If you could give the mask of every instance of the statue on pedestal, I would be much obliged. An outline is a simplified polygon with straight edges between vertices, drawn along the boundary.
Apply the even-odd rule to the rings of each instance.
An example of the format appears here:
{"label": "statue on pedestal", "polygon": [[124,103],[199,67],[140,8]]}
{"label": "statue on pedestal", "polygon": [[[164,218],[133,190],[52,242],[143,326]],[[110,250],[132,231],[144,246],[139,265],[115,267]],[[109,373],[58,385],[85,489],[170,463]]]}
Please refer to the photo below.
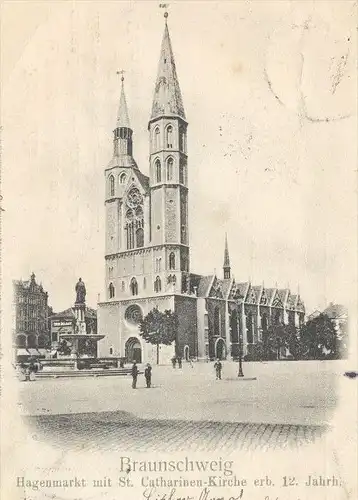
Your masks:
{"label": "statue on pedestal", "polygon": [[76,304],[85,304],[85,302],[86,290],[85,285],[81,278],[79,278],[79,280],[75,287],[76,295]]}

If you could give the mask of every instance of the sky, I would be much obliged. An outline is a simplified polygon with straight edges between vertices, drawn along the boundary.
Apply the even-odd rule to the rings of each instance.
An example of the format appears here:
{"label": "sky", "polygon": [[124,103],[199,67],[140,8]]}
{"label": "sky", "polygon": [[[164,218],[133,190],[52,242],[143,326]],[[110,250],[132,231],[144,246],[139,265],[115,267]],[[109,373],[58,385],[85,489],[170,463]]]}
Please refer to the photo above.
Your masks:
{"label": "sky", "polygon": [[[233,275],[236,280],[281,287],[290,286],[294,294],[299,290],[308,312],[326,307],[331,300],[355,308],[357,283],[357,233],[356,2],[311,1],[220,2],[170,2],[168,22],[189,129],[188,134],[189,216],[192,273],[222,274],[225,235],[227,231]],[[116,70],[125,70],[125,88],[134,138],[134,156],[142,172],[148,174],[148,124],[164,26],[163,11],[157,2],[8,2],[2,3],[2,106],[3,282],[10,294],[11,279],[27,279],[33,271],[49,293],[49,302],[57,312],[70,306],[75,300],[74,287],[80,275],[86,284],[88,305],[96,307],[99,294],[104,299],[104,170],[112,155],[112,136],[120,95],[120,81]]]}

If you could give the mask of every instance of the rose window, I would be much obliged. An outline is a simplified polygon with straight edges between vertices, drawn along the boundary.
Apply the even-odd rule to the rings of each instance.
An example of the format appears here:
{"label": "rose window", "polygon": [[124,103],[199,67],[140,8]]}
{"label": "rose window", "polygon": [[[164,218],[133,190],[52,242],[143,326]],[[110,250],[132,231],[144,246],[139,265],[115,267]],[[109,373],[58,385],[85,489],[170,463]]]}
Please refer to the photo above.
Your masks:
{"label": "rose window", "polygon": [[143,318],[142,310],[141,309],[138,305],[134,304],[135,305],[131,305],[126,309],[125,314],[125,318],[127,322],[133,325],[138,325],[141,321]]}

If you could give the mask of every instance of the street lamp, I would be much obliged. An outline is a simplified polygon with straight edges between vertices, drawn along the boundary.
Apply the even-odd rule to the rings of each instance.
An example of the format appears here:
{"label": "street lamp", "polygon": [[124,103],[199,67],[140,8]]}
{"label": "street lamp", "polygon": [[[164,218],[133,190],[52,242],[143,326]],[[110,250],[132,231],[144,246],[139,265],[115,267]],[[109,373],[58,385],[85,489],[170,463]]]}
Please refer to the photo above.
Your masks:
{"label": "street lamp", "polygon": [[243,348],[243,343],[242,332],[240,328],[239,333],[239,368],[238,377],[244,377],[242,366]]}
{"label": "street lamp", "polygon": [[[243,351],[243,334],[241,326],[238,328],[239,332],[239,368],[238,377],[244,377],[242,365]],[[239,293],[237,297],[238,301],[237,304],[240,305],[241,305],[239,301],[243,301],[244,297],[240,294]]]}

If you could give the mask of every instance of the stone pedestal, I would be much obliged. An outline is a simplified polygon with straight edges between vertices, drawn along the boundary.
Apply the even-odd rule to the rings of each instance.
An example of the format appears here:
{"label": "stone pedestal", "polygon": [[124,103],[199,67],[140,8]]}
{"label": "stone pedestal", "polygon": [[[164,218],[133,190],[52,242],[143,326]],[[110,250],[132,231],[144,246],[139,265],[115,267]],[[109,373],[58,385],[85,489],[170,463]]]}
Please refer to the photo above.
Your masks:
{"label": "stone pedestal", "polygon": [[[76,333],[79,337],[85,335],[86,335],[86,330],[85,313],[86,307],[84,303],[75,303],[74,308],[74,312],[76,319]],[[75,357],[75,369],[78,369],[78,361],[79,355],[78,351],[79,347],[79,338],[73,338],[73,353]]]}
{"label": "stone pedestal", "polygon": [[77,370],[78,368],[78,339],[74,338],[73,337],[72,342],[71,356],[74,360],[74,369]]}

